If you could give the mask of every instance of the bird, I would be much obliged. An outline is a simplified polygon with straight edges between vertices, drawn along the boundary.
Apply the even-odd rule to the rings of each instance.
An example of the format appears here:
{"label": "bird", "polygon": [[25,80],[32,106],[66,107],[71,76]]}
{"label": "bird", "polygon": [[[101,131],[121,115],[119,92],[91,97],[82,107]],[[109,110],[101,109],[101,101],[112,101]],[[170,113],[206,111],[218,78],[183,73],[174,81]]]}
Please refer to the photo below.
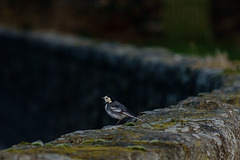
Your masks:
{"label": "bird", "polygon": [[[108,115],[113,118],[120,120],[115,124],[117,125],[119,124],[121,120],[127,117],[129,117],[145,122],[145,121],[135,116],[134,115],[133,113],[122,104],[119,102],[115,100],[109,96],[105,96],[101,98],[105,101],[105,109]],[[146,122],[146,123],[150,124],[147,122]]]}

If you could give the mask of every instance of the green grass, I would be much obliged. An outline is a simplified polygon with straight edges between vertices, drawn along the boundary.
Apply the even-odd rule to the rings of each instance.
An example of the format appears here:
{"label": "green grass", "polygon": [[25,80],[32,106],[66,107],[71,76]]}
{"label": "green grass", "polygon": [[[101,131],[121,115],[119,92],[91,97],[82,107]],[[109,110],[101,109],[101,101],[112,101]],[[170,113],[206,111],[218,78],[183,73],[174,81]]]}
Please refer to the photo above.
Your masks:
{"label": "green grass", "polygon": [[204,40],[198,41],[191,41],[184,39],[177,39],[170,41],[170,40],[155,38],[151,38],[153,39],[148,39],[143,42],[138,43],[134,43],[135,45],[140,46],[145,46],[158,47],[160,46],[165,47],[176,53],[186,55],[196,56],[200,56],[215,55],[217,50],[219,50],[222,52],[227,53],[230,60],[240,60],[240,48],[226,40],[227,41],[206,41],[208,40],[202,41]]}
{"label": "green grass", "polygon": [[210,13],[211,3],[209,0],[200,0],[196,1],[188,0],[165,0],[164,3],[164,17],[163,15],[165,26],[165,36],[164,40],[158,41],[156,36],[156,41],[152,40],[150,43],[164,46],[176,52],[191,55],[203,56],[208,55],[214,55],[217,49],[222,51],[227,52],[230,59],[240,59],[240,51],[239,44],[234,44],[237,40],[232,39],[226,40],[228,39],[220,40],[214,40],[211,33],[211,21],[210,17],[211,17]]}

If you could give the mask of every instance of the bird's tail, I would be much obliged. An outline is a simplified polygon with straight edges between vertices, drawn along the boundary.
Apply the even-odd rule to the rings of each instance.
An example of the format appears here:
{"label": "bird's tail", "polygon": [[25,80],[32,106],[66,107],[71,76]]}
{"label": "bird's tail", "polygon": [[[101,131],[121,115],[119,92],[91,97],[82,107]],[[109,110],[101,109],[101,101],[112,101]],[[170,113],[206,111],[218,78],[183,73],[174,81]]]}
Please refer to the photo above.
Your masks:
{"label": "bird's tail", "polygon": [[144,120],[134,116],[130,116],[133,118],[139,120],[148,124],[151,125],[151,124],[145,121]]}
{"label": "bird's tail", "polygon": [[151,125],[151,124],[145,121],[144,120],[134,116],[135,115],[132,115],[126,112],[123,112],[123,114],[129,117],[139,120],[148,124]]}
{"label": "bird's tail", "polygon": [[133,116],[131,117],[133,118],[144,122],[145,121],[137,117]]}

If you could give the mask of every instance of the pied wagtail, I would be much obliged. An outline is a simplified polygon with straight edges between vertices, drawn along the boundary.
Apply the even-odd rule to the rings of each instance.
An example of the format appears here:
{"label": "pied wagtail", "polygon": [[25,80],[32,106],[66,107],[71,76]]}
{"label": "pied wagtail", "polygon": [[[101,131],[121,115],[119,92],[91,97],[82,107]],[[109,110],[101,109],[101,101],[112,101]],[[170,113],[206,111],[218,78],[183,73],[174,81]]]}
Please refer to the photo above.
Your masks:
{"label": "pied wagtail", "polygon": [[[135,117],[133,113],[122,104],[117,101],[113,100],[113,98],[111,98],[108,96],[103,96],[105,97],[101,97],[104,99],[105,103],[105,109],[108,115],[113,118],[119,120],[116,125],[118,125],[121,120],[126,117],[130,117],[141,121],[145,122],[145,121],[137,117]],[[150,125],[147,121],[146,123]]]}

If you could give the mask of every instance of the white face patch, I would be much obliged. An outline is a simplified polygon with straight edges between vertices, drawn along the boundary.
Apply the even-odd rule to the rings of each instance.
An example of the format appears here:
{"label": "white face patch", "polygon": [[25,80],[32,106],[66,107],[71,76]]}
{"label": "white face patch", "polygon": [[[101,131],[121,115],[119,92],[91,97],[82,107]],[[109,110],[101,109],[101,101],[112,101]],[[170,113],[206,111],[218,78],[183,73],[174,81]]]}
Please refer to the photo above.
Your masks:
{"label": "white face patch", "polygon": [[112,101],[110,97],[106,96],[104,97],[103,98],[106,103],[111,103]]}

